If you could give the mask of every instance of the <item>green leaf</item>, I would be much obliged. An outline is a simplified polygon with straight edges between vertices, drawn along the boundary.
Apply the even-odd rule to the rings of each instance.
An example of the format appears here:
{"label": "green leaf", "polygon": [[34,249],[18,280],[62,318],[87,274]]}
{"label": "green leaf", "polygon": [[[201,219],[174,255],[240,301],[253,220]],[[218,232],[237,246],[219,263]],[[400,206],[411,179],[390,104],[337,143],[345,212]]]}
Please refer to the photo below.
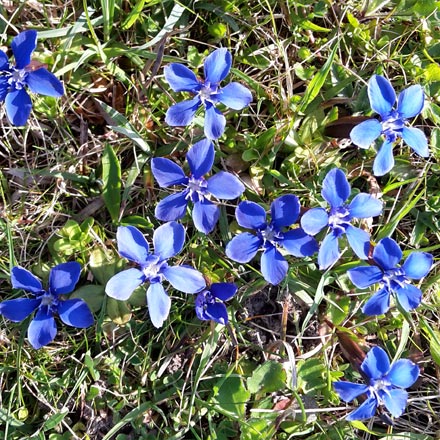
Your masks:
{"label": "green leaf", "polygon": [[131,312],[126,302],[117,300],[112,298],[107,298],[106,309],[107,314],[113,322],[119,325],[126,324],[131,318]]}
{"label": "green leaf", "polygon": [[437,330],[432,330],[432,332],[430,342],[430,351],[432,358],[437,365],[440,366],[440,332],[436,331]]}
{"label": "green leaf", "polygon": [[57,426],[64,419],[68,413],[69,412],[66,408],[63,412],[57,413],[49,417],[45,422],[43,426],[43,430],[46,431],[51,430]]}
{"label": "green leaf", "polygon": [[94,276],[101,286],[105,286],[110,278],[116,273],[124,267],[124,260],[115,258],[115,254],[106,252],[100,248],[94,248],[90,253],[89,266]]}
{"label": "green leaf", "polygon": [[135,22],[139,19],[140,15],[142,12],[145,2],[145,0],[138,0],[132,10],[122,23],[122,28],[123,30],[127,30],[132,27]]}
{"label": "green leaf", "polygon": [[108,144],[106,144],[104,150],[102,161],[102,177],[104,185],[103,186],[103,199],[111,217],[113,223],[117,223],[119,219],[121,200],[121,168],[117,157],[112,147]]}
{"label": "green leaf", "polygon": [[220,380],[221,384],[216,395],[215,394],[214,400],[222,411],[229,414],[234,415],[238,418],[243,418],[245,415],[246,404],[250,397],[250,392],[246,390],[240,377],[236,376],[232,376]]}
{"label": "green leaf", "polygon": [[404,433],[393,434],[387,435],[383,437],[382,437],[378,440],[433,440],[435,439],[431,436],[425,434],[421,434],[409,432],[402,432]]}
{"label": "green leaf", "polygon": [[247,386],[249,391],[254,394],[259,392],[264,393],[277,391],[286,387],[286,372],[280,363],[273,361],[268,361],[258,367],[247,381]]}
{"label": "green leaf", "polygon": [[70,296],[71,299],[76,298],[80,298],[84,300],[87,304],[92,312],[98,312],[101,308],[104,301],[105,295],[105,289],[103,285],[85,285],[75,290]]}

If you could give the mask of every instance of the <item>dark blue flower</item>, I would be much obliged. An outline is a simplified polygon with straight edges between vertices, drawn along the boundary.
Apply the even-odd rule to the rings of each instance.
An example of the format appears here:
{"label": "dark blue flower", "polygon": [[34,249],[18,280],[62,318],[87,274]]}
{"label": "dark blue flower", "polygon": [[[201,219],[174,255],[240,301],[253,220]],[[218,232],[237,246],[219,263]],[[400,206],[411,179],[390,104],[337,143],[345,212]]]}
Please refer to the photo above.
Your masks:
{"label": "dark blue flower", "polygon": [[191,70],[179,63],[172,63],[164,68],[165,78],[175,92],[185,91],[196,95],[193,99],[183,101],[172,106],[167,110],[165,121],[171,126],[185,126],[191,123],[199,106],[205,106],[205,121],[204,128],[205,136],[210,139],[217,139],[223,134],[226,122],[225,117],[216,107],[219,102],[235,110],[240,110],[249,105],[252,100],[252,95],[246,87],[236,82],[232,82],[224,87],[220,87],[220,83],[229,73],[232,62],[232,56],[226,48],[219,48],[206,57],[204,64],[205,80],[199,80]]}
{"label": "dark blue flower", "polygon": [[184,185],[184,190],[166,197],[158,203],[155,209],[155,215],[159,220],[166,221],[178,220],[184,216],[189,202],[194,204],[192,215],[195,227],[200,231],[207,234],[213,230],[219,218],[220,212],[219,207],[210,200],[211,196],[221,199],[230,200],[239,197],[243,192],[245,188],[238,178],[230,173],[221,171],[207,179],[203,176],[210,172],[213,165],[215,155],[214,146],[210,140],[204,139],[195,144],[188,152],[186,156],[190,170],[190,175],[186,176],[182,168],[172,161],[165,158],[152,158],[152,172],[161,187],[168,187],[172,185]]}
{"label": "dark blue flower", "polygon": [[324,239],[318,252],[318,263],[321,270],[325,270],[337,261],[340,257],[339,244],[339,238],[345,234],[351,247],[359,258],[367,260],[370,246],[370,237],[367,232],[352,225],[351,220],[358,218],[365,218],[377,216],[382,212],[382,202],[365,193],[357,194],[350,203],[345,203],[351,194],[351,188],[343,171],[335,167],[326,176],[323,181],[321,194],[331,207],[328,211],[322,208],[313,208],[306,212],[301,219],[301,225],[305,232],[312,235],[319,233],[324,227],[330,227],[330,232]]}
{"label": "dark blue flower", "polygon": [[12,268],[11,275],[12,286],[17,289],[22,289],[33,294],[34,299],[22,298],[3,301],[0,305],[0,313],[13,322],[19,322],[23,320],[36,310],[36,313],[28,328],[28,340],[36,350],[50,343],[56,337],[57,329],[54,315],[58,314],[61,320],[67,325],[80,328],[84,328],[93,324],[93,316],[84,300],[78,298],[65,300],[59,296],[73,291],[80,277],[81,265],[76,262],[68,262],[57,265],[51,269],[49,277],[49,288],[44,290],[40,280],[27,270],[18,266]]}
{"label": "dark blue flower", "polygon": [[118,300],[127,300],[138,286],[146,282],[150,283],[146,295],[150,318],[155,327],[161,327],[169,314],[171,304],[171,300],[161,283],[166,280],[177,290],[187,293],[196,293],[202,290],[206,285],[202,274],[193,268],[185,265],[171,266],[166,261],[180,252],[183,248],[185,237],[185,231],[182,225],[175,222],[170,222],[160,226],[154,231],[153,238],[154,252],[150,253],[148,243],[140,231],[132,226],[118,227],[117,234],[118,251],[121,256],[138,264],[140,268],[130,268],[114,275],[108,282],[105,288],[107,295]]}
{"label": "dark blue flower", "polygon": [[15,65],[10,64],[5,52],[0,51],[0,102],[5,102],[7,116],[9,120],[13,125],[20,126],[24,125],[28,118],[32,108],[31,100],[27,92],[26,88],[35,93],[55,97],[61,97],[64,93],[64,88],[62,83],[50,72],[40,64],[31,61],[31,56],[36,47],[37,33],[35,30],[27,30],[17,35],[12,41],[11,45],[15,60]]}
{"label": "dark blue flower", "polygon": [[361,266],[348,270],[348,275],[353,284],[357,287],[362,289],[378,283],[380,284],[380,289],[367,301],[362,310],[366,315],[380,315],[386,312],[390,306],[390,295],[392,294],[396,296],[401,306],[407,311],[414,309],[420,304],[422,296],[421,290],[409,282],[412,279],[418,280],[427,275],[431,268],[433,261],[433,255],[423,252],[412,252],[402,265],[398,265],[402,258],[402,251],[396,242],[390,238],[383,238],[374,248],[372,256],[376,266]]}
{"label": "dark blue flower", "polygon": [[424,104],[424,93],[421,85],[413,85],[402,91],[397,98],[397,106],[395,110],[396,95],[392,86],[387,79],[379,75],[373,75],[368,84],[368,95],[372,109],[381,116],[381,122],[375,119],[366,120],[352,129],[350,136],[353,143],[362,148],[368,148],[382,134],[385,140],[376,157],[373,166],[374,175],[382,176],[391,170],[394,165],[393,148],[395,142],[401,138],[418,154],[423,157],[429,156],[428,144],[425,134],[419,129],[408,126],[407,119],[415,117],[422,111]]}
{"label": "dark blue flower", "polygon": [[366,394],[366,400],[355,410],[348,415],[346,419],[350,421],[361,420],[371,418],[375,413],[378,406],[385,406],[394,418],[402,415],[405,409],[407,402],[408,394],[404,389],[413,385],[419,376],[420,371],[418,366],[408,359],[402,359],[398,360],[391,365],[387,354],[381,347],[373,347],[367,354],[360,367],[364,377],[366,379],[367,385],[342,381],[334,382],[333,385],[342,400],[349,402],[355,398],[362,394]]}
{"label": "dark blue flower", "polygon": [[318,249],[316,239],[306,234],[302,228],[286,229],[297,221],[300,211],[299,199],[293,195],[284,195],[274,200],[271,205],[271,222],[267,222],[265,209],[254,202],[246,201],[239,203],[235,213],[238,224],[245,228],[255,230],[256,234],[244,232],[234,237],[226,246],[226,255],[233,260],[242,263],[247,263],[255,256],[259,249],[264,249],[261,258],[261,271],[265,280],[274,285],[278,284],[285,278],[288,268],[288,263],[278,249],[283,248],[289,254],[298,257],[312,256]]}
{"label": "dark blue flower", "polygon": [[235,295],[237,291],[237,286],[233,283],[213,283],[210,288],[199,293],[196,298],[195,304],[195,308],[197,316],[200,320],[212,320],[218,323],[225,325],[228,323],[228,316],[226,307],[224,303]]}

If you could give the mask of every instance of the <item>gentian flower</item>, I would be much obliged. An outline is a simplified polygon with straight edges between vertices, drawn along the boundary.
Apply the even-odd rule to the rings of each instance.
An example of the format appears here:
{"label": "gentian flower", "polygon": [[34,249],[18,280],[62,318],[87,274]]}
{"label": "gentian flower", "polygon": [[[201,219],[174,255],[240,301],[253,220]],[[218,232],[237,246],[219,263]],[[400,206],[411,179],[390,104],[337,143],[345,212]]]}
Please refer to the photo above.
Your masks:
{"label": "gentian flower", "polygon": [[226,307],[224,303],[235,295],[237,291],[237,286],[233,283],[213,283],[209,288],[198,293],[195,303],[195,308],[197,316],[200,320],[212,320],[218,323],[225,325],[228,323],[228,316]]}
{"label": "gentian flower", "polygon": [[334,167],[326,176],[323,181],[321,194],[331,207],[328,211],[322,208],[313,208],[306,212],[301,219],[301,225],[305,232],[311,235],[319,233],[323,228],[328,227],[331,231],[324,239],[318,252],[318,262],[320,270],[325,270],[337,261],[340,256],[338,240],[345,234],[351,247],[359,258],[368,259],[370,243],[370,237],[367,232],[352,225],[351,220],[358,218],[365,218],[377,216],[382,212],[382,202],[366,193],[357,194],[350,203],[345,203],[351,194],[351,188],[343,171]]}
{"label": "gentian flower", "polygon": [[306,234],[302,228],[285,229],[297,221],[300,211],[299,199],[293,195],[284,195],[274,200],[271,205],[271,221],[267,222],[265,209],[255,202],[244,201],[239,204],[235,212],[236,218],[239,225],[248,229],[254,229],[256,233],[244,232],[234,237],[226,246],[226,255],[233,260],[242,263],[247,263],[255,256],[259,249],[264,249],[261,258],[261,271],[265,280],[274,285],[278,284],[285,278],[288,268],[288,263],[278,249],[283,248],[289,254],[298,257],[312,256],[318,249],[316,239]]}
{"label": "gentian flower", "polygon": [[117,300],[127,300],[138,286],[146,282],[150,283],[146,294],[150,317],[154,326],[158,328],[162,326],[170,311],[171,301],[162,284],[165,279],[177,290],[187,293],[197,293],[205,287],[205,281],[202,274],[193,268],[185,265],[171,266],[166,261],[180,252],[184,246],[185,231],[182,225],[175,222],[170,222],[160,226],[154,231],[153,238],[154,252],[150,253],[148,243],[140,231],[132,226],[118,227],[117,234],[118,251],[121,256],[139,265],[140,269],[133,267],[118,273],[109,280],[106,286],[106,294]]}
{"label": "gentian flower", "polygon": [[404,389],[413,385],[416,381],[419,375],[420,371],[418,366],[408,359],[402,359],[398,360],[391,365],[387,353],[381,348],[376,346],[369,351],[366,356],[360,367],[361,372],[368,385],[343,381],[334,382],[333,385],[336,391],[342,400],[349,402],[355,398],[362,394],[366,394],[366,400],[355,410],[350,413],[346,419],[350,421],[368,419],[374,415],[378,406],[384,405],[394,418],[402,415],[405,409],[407,403],[408,393]]}
{"label": "gentian flower", "polygon": [[401,138],[418,154],[423,157],[429,156],[428,144],[425,134],[419,129],[408,126],[407,119],[414,117],[421,113],[424,105],[424,93],[421,85],[413,85],[402,91],[397,98],[397,106],[395,110],[396,95],[392,86],[387,79],[379,75],[373,75],[368,84],[368,95],[372,109],[381,116],[381,121],[374,119],[367,120],[354,127],[350,133],[350,137],[353,143],[362,148],[368,148],[380,135],[384,135],[384,141],[374,161],[373,171],[376,176],[382,176],[391,170],[394,165],[393,148],[395,142]]}
{"label": "gentian flower", "polygon": [[52,268],[49,275],[49,288],[44,290],[40,280],[27,270],[19,266],[13,267],[11,273],[12,286],[16,289],[22,289],[33,294],[34,298],[22,298],[3,301],[0,305],[0,313],[15,323],[23,320],[36,310],[36,313],[28,328],[28,340],[34,348],[38,349],[50,343],[56,335],[58,329],[53,315],[58,314],[61,320],[67,325],[79,328],[85,328],[93,324],[93,315],[85,302],[78,298],[64,300],[61,296],[72,292],[80,277],[81,265],[76,262],[66,262]]}
{"label": "gentian flower", "polygon": [[172,126],[188,126],[192,121],[196,112],[202,105],[205,109],[205,119],[204,128],[205,136],[210,139],[217,139],[223,134],[226,122],[225,117],[216,107],[219,102],[235,110],[240,110],[249,105],[252,100],[252,94],[248,89],[239,83],[233,82],[222,88],[219,83],[226,78],[229,73],[232,62],[232,56],[226,48],[219,48],[206,57],[204,64],[205,81],[198,79],[194,73],[184,65],[177,63],[172,63],[164,68],[165,78],[175,92],[185,91],[194,94],[194,98],[180,102],[170,107],[166,114],[165,122]]}
{"label": "gentian flower", "polygon": [[377,283],[380,283],[380,289],[367,301],[362,310],[365,315],[380,315],[386,312],[390,306],[390,295],[395,295],[403,309],[407,311],[414,309],[420,304],[422,296],[421,290],[415,286],[411,284],[411,279],[417,280],[422,278],[430,271],[433,261],[433,255],[423,252],[412,252],[402,265],[398,265],[402,258],[402,251],[396,242],[390,238],[383,238],[374,248],[372,256],[375,266],[362,266],[351,269],[347,272],[350,279],[355,286],[362,289]]}
{"label": "gentian flower", "polygon": [[9,61],[5,53],[0,50],[0,102],[5,102],[7,116],[12,125],[21,126],[25,124],[30,114],[32,107],[31,100],[27,92],[26,88],[35,93],[55,97],[61,97],[64,93],[64,88],[62,83],[40,63],[31,61],[31,56],[36,47],[37,33],[35,30],[27,30],[17,35],[12,41],[11,45],[15,60],[15,65],[9,63]]}
{"label": "gentian flower", "polygon": [[161,187],[168,187],[172,185],[184,185],[184,190],[166,197],[158,203],[155,209],[155,215],[159,220],[166,221],[178,220],[185,215],[187,206],[190,201],[194,204],[192,215],[195,227],[200,231],[207,234],[213,230],[219,218],[220,212],[219,207],[210,200],[211,196],[221,199],[230,200],[239,197],[243,192],[245,188],[238,178],[230,173],[221,171],[207,179],[203,176],[210,172],[214,162],[215,153],[213,144],[210,140],[204,139],[195,144],[188,152],[186,157],[190,168],[190,175],[186,176],[182,168],[172,161],[165,158],[152,158],[152,173]]}

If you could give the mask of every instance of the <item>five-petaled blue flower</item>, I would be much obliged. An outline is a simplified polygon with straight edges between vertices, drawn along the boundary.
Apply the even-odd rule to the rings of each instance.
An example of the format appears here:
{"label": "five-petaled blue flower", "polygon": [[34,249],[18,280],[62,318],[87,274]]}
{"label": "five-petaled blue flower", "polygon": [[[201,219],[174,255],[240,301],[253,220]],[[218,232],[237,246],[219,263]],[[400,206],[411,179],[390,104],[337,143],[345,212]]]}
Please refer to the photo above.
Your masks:
{"label": "five-petaled blue flower", "polygon": [[219,207],[210,200],[211,195],[219,199],[231,200],[237,198],[242,194],[245,188],[238,178],[230,173],[221,171],[206,180],[203,176],[210,172],[213,165],[215,154],[214,147],[211,141],[207,139],[203,139],[195,144],[188,152],[186,157],[188,162],[191,174],[186,176],[182,168],[169,159],[163,158],[152,158],[152,173],[161,187],[168,187],[172,185],[182,185],[186,188],[180,192],[168,196],[159,202],[155,209],[155,216],[161,221],[172,221],[180,219],[185,215],[187,206],[190,201],[194,204],[192,215],[195,227],[200,231],[207,234],[213,230],[219,218],[220,212]]}
{"label": "five-petaled blue flower", "polygon": [[176,289],[186,293],[196,293],[202,290],[206,285],[203,275],[193,268],[185,265],[171,266],[166,261],[180,252],[183,248],[185,237],[185,231],[182,225],[175,222],[169,222],[158,227],[154,232],[153,237],[154,253],[150,253],[148,243],[140,231],[132,226],[118,227],[117,234],[118,251],[121,256],[138,264],[141,268],[130,268],[114,275],[108,282],[105,288],[107,295],[118,300],[127,300],[135,289],[146,281],[150,283],[146,295],[150,318],[154,326],[160,328],[170,312],[171,300],[161,283],[166,280]]}
{"label": "five-petaled blue flower", "polygon": [[396,101],[396,94],[390,82],[385,78],[379,75],[373,75],[368,84],[368,95],[372,109],[381,116],[381,122],[375,119],[366,120],[352,129],[350,136],[353,143],[362,148],[368,148],[382,134],[385,139],[374,161],[373,168],[374,175],[381,176],[389,172],[394,165],[393,148],[395,142],[401,137],[417,154],[423,157],[429,156],[428,144],[425,134],[419,129],[407,126],[407,119],[417,116],[422,111],[424,104],[424,93],[421,85],[413,85],[402,91],[397,98],[397,109],[393,109]]}
{"label": "five-petaled blue flower", "polygon": [[200,320],[212,320],[218,323],[225,325],[228,323],[228,316],[226,307],[223,301],[226,301],[233,297],[237,291],[237,286],[233,283],[214,283],[206,290],[204,290],[197,295],[195,303],[195,308],[197,316]]}
{"label": "five-petaled blue flower", "polygon": [[337,261],[340,257],[339,244],[339,238],[345,233],[351,247],[360,259],[368,259],[370,244],[370,237],[367,232],[352,225],[351,221],[356,218],[365,218],[377,216],[382,212],[382,202],[365,193],[357,194],[350,203],[345,203],[351,194],[351,188],[343,171],[334,167],[326,176],[323,181],[321,194],[330,206],[329,212],[322,208],[312,208],[301,217],[301,225],[305,232],[312,235],[318,234],[324,227],[330,227],[330,232],[324,239],[318,252],[318,262],[320,270],[325,270]]}
{"label": "five-petaled blue flower", "polygon": [[64,300],[61,296],[73,291],[80,277],[81,265],[76,262],[66,262],[52,268],[49,275],[49,288],[44,290],[40,280],[27,270],[18,266],[12,268],[11,275],[12,286],[17,289],[22,289],[33,294],[35,299],[22,298],[3,301],[0,305],[0,313],[15,323],[23,320],[36,310],[36,313],[28,328],[28,340],[34,348],[38,349],[50,343],[56,335],[58,329],[53,315],[58,314],[61,320],[67,325],[79,328],[85,328],[93,324],[94,319],[88,305],[81,299],[77,298]]}
{"label": "five-petaled blue flower", "polygon": [[15,60],[15,65],[10,64],[5,52],[0,51],[0,102],[5,101],[6,111],[7,116],[10,122],[17,126],[21,126],[25,124],[28,118],[32,108],[32,102],[26,90],[26,86],[34,93],[55,97],[61,97],[64,93],[64,88],[62,83],[50,72],[40,64],[31,61],[31,56],[36,47],[37,33],[35,30],[27,30],[17,35],[12,41],[11,45]]}
{"label": "five-petaled blue flower", "polygon": [[256,233],[243,232],[233,238],[226,246],[226,255],[233,260],[242,263],[247,263],[255,256],[259,249],[264,249],[261,258],[261,271],[266,281],[274,285],[278,284],[285,278],[288,268],[288,264],[278,248],[283,248],[289,254],[299,257],[312,256],[318,249],[317,243],[314,238],[304,232],[303,228],[286,229],[297,221],[300,211],[299,199],[293,195],[284,195],[274,200],[271,205],[271,222],[267,222],[265,209],[255,202],[244,201],[239,204],[235,212],[236,218],[239,225],[248,229],[254,229]]}
{"label": "five-petaled blue flower", "polygon": [[427,275],[431,268],[433,261],[433,255],[423,252],[412,252],[401,266],[399,264],[402,258],[402,251],[396,242],[390,238],[383,238],[375,247],[373,251],[372,257],[376,266],[361,266],[348,270],[348,275],[353,284],[359,288],[366,288],[376,283],[380,283],[380,289],[367,301],[362,310],[365,315],[380,315],[386,312],[390,306],[390,295],[394,294],[397,298],[401,306],[407,311],[414,309],[420,304],[422,296],[421,290],[417,287],[411,284],[410,279],[418,280]]}
{"label": "five-petaled blue flower", "polygon": [[184,65],[177,63],[172,63],[164,68],[165,78],[175,92],[185,91],[196,95],[193,99],[183,101],[172,106],[167,110],[165,121],[171,126],[188,126],[193,119],[198,108],[203,105],[205,109],[205,119],[204,128],[205,136],[210,139],[217,139],[223,134],[226,122],[225,117],[216,107],[219,102],[235,110],[240,110],[249,105],[252,100],[252,94],[248,89],[239,83],[233,82],[221,88],[220,83],[229,73],[232,62],[232,56],[226,48],[219,48],[206,57],[204,64],[205,81],[199,80],[193,72]]}
{"label": "five-petaled blue flower", "polygon": [[366,394],[366,400],[355,410],[348,415],[346,419],[350,421],[361,420],[371,418],[375,413],[378,406],[384,405],[394,418],[402,415],[405,409],[407,403],[408,393],[404,389],[413,385],[419,376],[420,371],[418,366],[408,359],[402,359],[398,360],[391,365],[387,354],[381,347],[373,347],[367,354],[360,367],[362,374],[366,380],[367,385],[342,381],[334,382],[333,385],[340,398],[347,402],[351,401],[362,394]]}

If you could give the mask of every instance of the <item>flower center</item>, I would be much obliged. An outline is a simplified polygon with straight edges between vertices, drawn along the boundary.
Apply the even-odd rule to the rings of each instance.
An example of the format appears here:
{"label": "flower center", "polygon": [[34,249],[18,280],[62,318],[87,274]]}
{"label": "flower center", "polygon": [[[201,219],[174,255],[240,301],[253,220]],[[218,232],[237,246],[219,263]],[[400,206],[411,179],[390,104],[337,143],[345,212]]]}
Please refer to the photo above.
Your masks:
{"label": "flower center", "polygon": [[188,200],[189,198],[193,203],[197,202],[202,201],[209,195],[207,188],[208,184],[206,180],[202,177],[197,179],[192,176],[188,179],[187,188],[188,192],[185,198]]}
{"label": "flower center", "polygon": [[386,379],[382,377],[376,380],[372,379],[370,381],[370,385],[369,389],[374,396],[375,396],[377,400],[379,405],[383,405],[384,403],[383,398],[384,394],[388,394],[391,388],[392,388],[392,384]]}
{"label": "flower center", "polygon": [[216,101],[215,97],[218,93],[218,88],[219,88],[218,84],[211,84],[210,82],[206,81],[203,85],[199,92],[199,96],[202,102],[203,103],[208,102],[215,103]]}
{"label": "flower center", "polygon": [[159,256],[153,254],[153,255],[148,256],[146,263],[142,267],[142,271],[146,277],[148,281],[152,283],[161,282],[165,279],[161,272],[168,266],[166,260],[161,260]]}
{"label": "flower center", "polygon": [[13,85],[16,90],[18,90],[22,89],[25,85],[25,80],[28,74],[28,70],[26,68],[22,69],[17,69],[13,67],[12,69],[12,73],[10,75],[8,79],[8,83],[12,86]]}
{"label": "flower center", "polygon": [[331,208],[329,215],[329,226],[339,235],[345,233],[347,227],[350,223],[351,218],[349,210],[345,206],[341,206],[343,207]]}
{"label": "flower center", "polygon": [[258,235],[263,239],[263,247],[267,247],[269,244],[274,246],[278,246],[283,239],[284,238],[283,233],[276,228],[273,224],[268,224],[265,229],[262,229],[258,231]]}
{"label": "flower center", "polygon": [[402,268],[394,268],[385,271],[382,278],[382,282],[385,287],[389,290],[395,290],[402,287],[410,282],[408,278],[405,275],[405,273]]}
{"label": "flower center", "polygon": [[392,142],[396,141],[398,137],[401,137],[401,132],[405,125],[405,120],[396,110],[392,110],[382,121],[381,126],[382,124],[382,132],[385,136],[388,141]]}

